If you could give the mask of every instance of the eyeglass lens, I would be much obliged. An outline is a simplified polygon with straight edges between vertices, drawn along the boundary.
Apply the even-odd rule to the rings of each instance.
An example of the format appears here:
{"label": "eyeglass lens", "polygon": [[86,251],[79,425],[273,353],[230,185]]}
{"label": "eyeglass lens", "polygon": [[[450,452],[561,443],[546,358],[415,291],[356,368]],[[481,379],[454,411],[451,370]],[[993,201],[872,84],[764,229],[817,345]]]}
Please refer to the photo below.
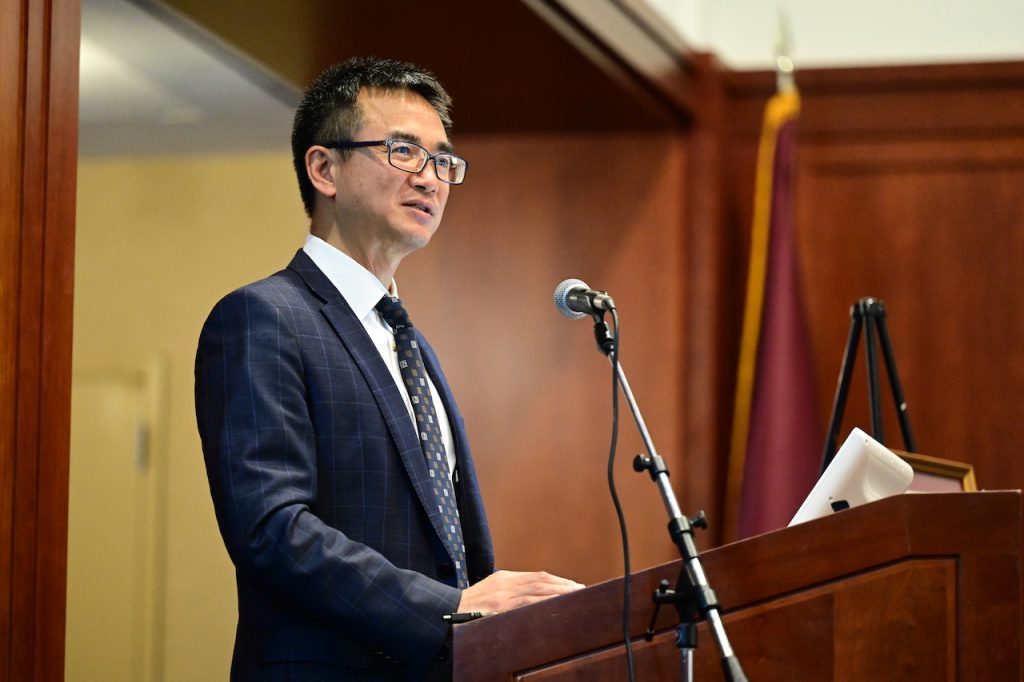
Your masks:
{"label": "eyeglass lens", "polygon": [[[395,167],[408,172],[419,173],[425,166],[427,161],[430,156],[427,150],[413,143],[394,141],[389,148],[389,162]],[[457,185],[463,181],[466,169],[466,164],[464,160],[452,154],[443,152],[433,157],[437,177],[444,182]]]}

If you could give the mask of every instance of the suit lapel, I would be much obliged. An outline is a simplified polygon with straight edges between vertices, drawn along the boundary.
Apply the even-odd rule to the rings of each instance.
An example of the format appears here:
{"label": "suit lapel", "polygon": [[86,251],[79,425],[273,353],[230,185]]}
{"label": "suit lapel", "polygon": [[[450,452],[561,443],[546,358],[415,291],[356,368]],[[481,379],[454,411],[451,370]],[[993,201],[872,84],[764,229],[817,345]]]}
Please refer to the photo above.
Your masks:
{"label": "suit lapel", "polygon": [[360,321],[336,288],[301,249],[289,265],[324,302],[321,310],[362,373],[379,408],[418,498],[439,538],[445,546],[442,521],[431,485],[424,455],[414,427],[394,379]]}

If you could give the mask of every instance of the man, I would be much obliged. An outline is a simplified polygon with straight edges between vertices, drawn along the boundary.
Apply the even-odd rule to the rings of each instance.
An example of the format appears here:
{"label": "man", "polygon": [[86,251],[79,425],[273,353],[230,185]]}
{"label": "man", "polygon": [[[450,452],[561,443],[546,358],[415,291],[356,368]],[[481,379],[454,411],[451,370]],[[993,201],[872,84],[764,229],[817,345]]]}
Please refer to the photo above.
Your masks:
{"label": "man", "polygon": [[202,330],[196,362],[197,417],[218,524],[236,569],[239,615],[232,669],[233,679],[443,679],[450,676],[445,615],[454,612],[499,612],[580,588],[577,583],[545,573],[493,572],[493,551],[474,467],[459,411],[432,349],[408,321],[397,297],[394,275],[404,256],[427,245],[440,223],[450,189],[463,181],[466,165],[450,146],[450,98],[435,77],[413,65],[382,59],[355,59],[328,69],[311,84],[296,112],[291,145],[301,194],[311,221],[310,236],[285,270],[236,291],[217,304]]}

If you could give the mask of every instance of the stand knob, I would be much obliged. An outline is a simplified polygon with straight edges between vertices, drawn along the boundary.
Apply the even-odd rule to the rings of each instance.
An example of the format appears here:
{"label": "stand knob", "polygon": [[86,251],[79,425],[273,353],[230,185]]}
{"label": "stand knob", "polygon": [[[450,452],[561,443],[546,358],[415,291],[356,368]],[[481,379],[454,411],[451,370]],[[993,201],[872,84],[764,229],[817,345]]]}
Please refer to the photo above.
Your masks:
{"label": "stand knob", "polygon": [[689,520],[691,526],[703,529],[708,529],[708,524],[707,519],[704,511],[700,510],[697,515]]}

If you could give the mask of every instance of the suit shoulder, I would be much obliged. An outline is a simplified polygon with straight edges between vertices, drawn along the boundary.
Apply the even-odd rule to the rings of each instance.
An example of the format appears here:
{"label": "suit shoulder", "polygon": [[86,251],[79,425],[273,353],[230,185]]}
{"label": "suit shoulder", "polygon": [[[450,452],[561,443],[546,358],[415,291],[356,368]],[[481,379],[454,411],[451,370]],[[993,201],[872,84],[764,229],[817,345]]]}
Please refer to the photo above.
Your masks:
{"label": "suit shoulder", "polygon": [[301,280],[295,273],[286,269],[277,272],[267,277],[240,287],[227,294],[214,307],[238,305],[243,302],[265,302],[271,305],[284,305],[293,300],[301,298],[305,287]]}
{"label": "suit shoulder", "polygon": [[262,322],[294,320],[297,315],[307,316],[314,310],[316,301],[299,276],[289,270],[282,270],[265,278],[238,288],[224,296],[215,304],[204,323],[202,337],[214,329],[229,330],[251,329]]}
{"label": "suit shoulder", "polygon": [[221,298],[214,306],[210,316],[246,308],[273,309],[283,309],[301,305],[307,308],[308,290],[296,274],[288,270],[282,270],[265,278],[240,287]]}

